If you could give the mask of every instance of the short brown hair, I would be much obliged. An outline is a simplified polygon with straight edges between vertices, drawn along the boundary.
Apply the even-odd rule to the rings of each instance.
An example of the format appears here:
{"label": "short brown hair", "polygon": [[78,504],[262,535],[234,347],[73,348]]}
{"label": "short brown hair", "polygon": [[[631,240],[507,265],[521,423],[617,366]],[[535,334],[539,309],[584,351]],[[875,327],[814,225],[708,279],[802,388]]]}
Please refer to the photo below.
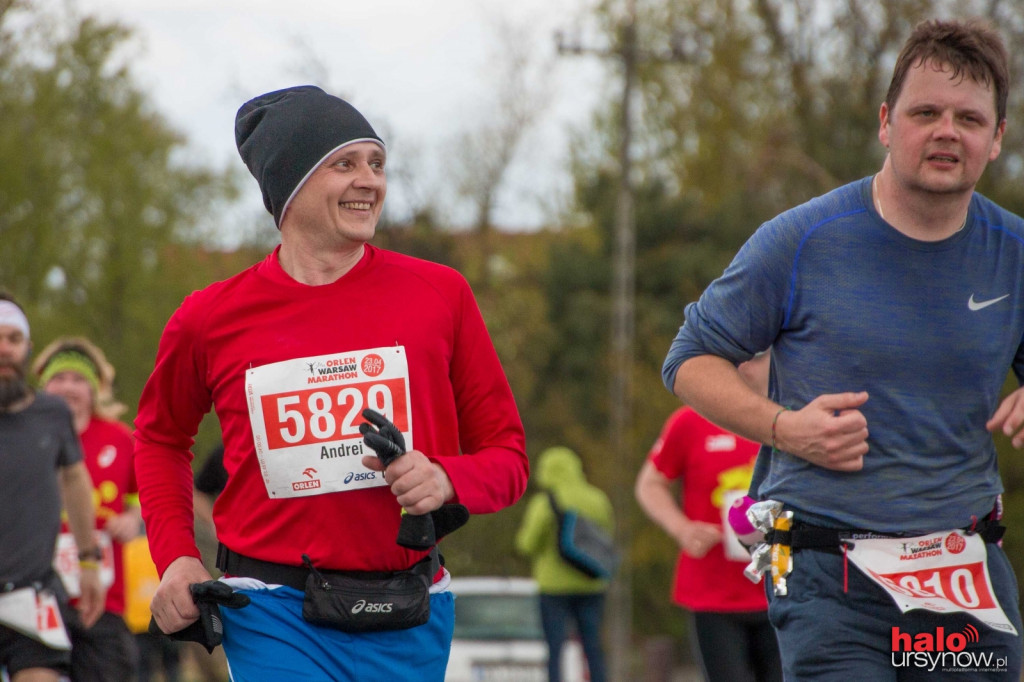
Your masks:
{"label": "short brown hair", "polygon": [[892,110],[904,84],[907,73],[914,66],[929,61],[952,67],[952,78],[968,76],[975,82],[993,87],[998,124],[1006,118],[1009,79],[1007,51],[999,34],[985,22],[978,18],[964,21],[929,20],[918,24],[906,42],[897,60],[886,98],[887,107]]}

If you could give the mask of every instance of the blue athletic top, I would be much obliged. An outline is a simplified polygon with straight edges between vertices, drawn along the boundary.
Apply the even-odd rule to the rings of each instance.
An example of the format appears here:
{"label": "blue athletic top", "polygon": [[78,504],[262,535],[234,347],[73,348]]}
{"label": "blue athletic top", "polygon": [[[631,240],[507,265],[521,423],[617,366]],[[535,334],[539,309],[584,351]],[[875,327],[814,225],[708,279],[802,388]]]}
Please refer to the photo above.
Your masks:
{"label": "blue athletic top", "polygon": [[964,526],[990,512],[1002,488],[994,444],[984,425],[996,409],[1009,366],[1024,383],[1024,221],[977,193],[972,198],[965,227],[947,239],[932,243],[910,239],[887,224],[873,209],[869,176],[785,212],[760,227],[698,301],[685,307],[685,322],[671,346],[663,368],[663,379],[671,391],[678,367],[688,358],[710,353],[739,363],[772,346],[770,396],[780,404],[797,410],[821,394],[868,390],[870,399],[860,408],[868,423],[870,448],[860,472],[829,471],[789,454],[762,447],[751,489],[762,499],[779,499],[811,522],[889,532],[920,532]]}

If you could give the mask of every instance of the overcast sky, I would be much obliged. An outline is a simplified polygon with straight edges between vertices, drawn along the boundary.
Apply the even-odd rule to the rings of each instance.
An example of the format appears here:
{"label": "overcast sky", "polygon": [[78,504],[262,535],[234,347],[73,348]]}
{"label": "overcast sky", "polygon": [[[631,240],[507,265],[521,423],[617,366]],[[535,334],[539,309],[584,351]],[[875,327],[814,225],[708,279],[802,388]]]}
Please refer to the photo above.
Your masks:
{"label": "overcast sky", "polygon": [[[129,48],[140,85],[151,94],[160,112],[190,139],[189,154],[213,165],[239,163],[233,140],[233,121],[238,105],[257,94],[310,81],[353,102],[389,143],[391,178],[387,209],[395,216],[430,192],[450,203],[443,167],[459,132],[481,125],[493,105],[499,27],[503,22],[520,27],[535,47],[536,63],[549,79],[550,97],[535,130],[525,139],[496,210],[495,223],[509,228],[531,228],[542,223],[551,207],[565,200],[568,188],[566,145],[569,129],[586,125],[602,90],[607,87],[606,64],[596,57],[557,57],[554,31],[578,27],[589,0],[370,0],[360,3],[332,0],[76,0],[79,11],[122,22],[136,31],[138,39]],[[261,205],[254,179],[246,184],[247,202]],[[403,171],[420,170],[412,183],[403,182]]]}

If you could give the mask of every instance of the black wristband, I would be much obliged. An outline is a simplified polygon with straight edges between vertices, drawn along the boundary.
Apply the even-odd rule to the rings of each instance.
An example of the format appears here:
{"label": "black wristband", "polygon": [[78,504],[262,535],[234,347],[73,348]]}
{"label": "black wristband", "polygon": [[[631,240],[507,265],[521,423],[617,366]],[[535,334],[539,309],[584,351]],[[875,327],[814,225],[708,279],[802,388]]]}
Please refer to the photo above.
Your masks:
{"label": "black wristband", "polygon": [[101,548],[97,546],[93,546],[92,548],[79,551],[78,556],[79,561],[85,561],[90,560],[97,561],[101,561],[103,557],[103,553]]}

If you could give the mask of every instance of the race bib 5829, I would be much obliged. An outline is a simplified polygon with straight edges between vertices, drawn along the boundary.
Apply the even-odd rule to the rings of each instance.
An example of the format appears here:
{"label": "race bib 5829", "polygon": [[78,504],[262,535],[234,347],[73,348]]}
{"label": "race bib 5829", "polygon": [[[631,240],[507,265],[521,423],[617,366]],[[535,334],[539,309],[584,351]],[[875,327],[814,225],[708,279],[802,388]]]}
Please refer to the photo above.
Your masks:
{"label": "race bib 5829", "polygon": [[407,359],[403,346],[394,346],[289,360],[249,369],[246,376],[246,396],[256,450],[268,495],[274,499],[315,495],[385,485],[380,474],[361,465],[361,456],[375,454],[364,446],[358,426],[364,421],[360,413],[366,408],[377,410],[391,420],[403,434],[408,448],[413,448]]}

